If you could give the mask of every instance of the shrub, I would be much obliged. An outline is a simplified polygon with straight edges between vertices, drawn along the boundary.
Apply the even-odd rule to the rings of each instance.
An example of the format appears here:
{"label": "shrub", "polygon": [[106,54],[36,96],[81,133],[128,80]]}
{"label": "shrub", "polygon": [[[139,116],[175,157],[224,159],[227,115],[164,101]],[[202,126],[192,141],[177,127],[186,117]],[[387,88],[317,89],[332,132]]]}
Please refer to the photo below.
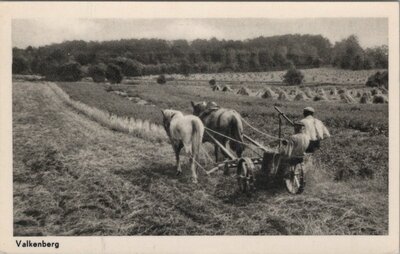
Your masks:
{"label": "shrub", "polygon": [[107,80],[111,83],[121,83],[123,77],[121,69],[118,65],[113,64],[109,64],[107,67],[106,72],[106,76]]}
{"label": "shrub", "polygon": [[124,76],[138,76],[142,75],[144,66],[139,61],[123,57],[118,57],[113,59],[112,60],[111,58],[110,63],[118,65],[121,69],[122,72]]}
{"label": "shrub", "polygon": [[211,79],[209,82],[210,87],[211,86],[215,86],[216,82],[216,80],[215,79]]}
{"label": "shrub", "polygon": [[89,67],[89,75],[93,80],[93,81],[98,83],[100,82],[104,82],[106,78],[106,73],[107,67],[103,64],[96,64],[98,65],[93,65]]}
{"label": "shrub", "polygon": [[298,70],[293,66],[286,72],[286,73],[283,77],[283,81],[288,84],[291,85],[299,85],[303,82],[304,76],[302,72]]}
{"label": "shrub", "polygon": [[369,77],[366,83],[366,86],[371,87],[383,87],[387,89],[388,89],[388,72],[386,71],[382,72],[382,73],[378,71],[378,72],[373,75]]}
{"label": "shrub", "polygon": [[165,84],[166,83],[166,79],[165,75],[162,74],[158,76],[157,81],[158,84]]}
{"label": "shrub", "polygon": [[82,79],[82,73],[81,66],[79,63],[75,62],[70,62],[63,64],[56,68],[54,72],[50,72],[47,77],[48,79],[52,80],[63,81],[74,82],[78,81]]}
{"label": "shrub", "polygon": [[28,60],[24,57],[22,56],[14,56],[12,62],[12,73],[15,74],[27,74],[31,73]]}

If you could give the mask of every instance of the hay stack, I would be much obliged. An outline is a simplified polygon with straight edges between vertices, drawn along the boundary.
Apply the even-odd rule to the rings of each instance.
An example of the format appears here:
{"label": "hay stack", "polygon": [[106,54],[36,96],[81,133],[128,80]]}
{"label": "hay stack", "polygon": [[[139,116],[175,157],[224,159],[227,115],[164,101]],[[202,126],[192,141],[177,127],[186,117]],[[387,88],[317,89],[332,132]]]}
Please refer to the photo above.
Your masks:
{"label": "hay stack", "polygon": [[382,94],[388,95],[386,94],[388,94],[388,90],[384,87],[381,87],[380,89]]}
{"label": "hay stack", "polygon": [[350,104],[356,103],[356,101],[350,94],[346,93],[340,93],[340,99],[344,102]]}
{"label": "hay stack", "polygon": [[333,96],[337,96],[338,93],[336,88],[334,86],[330,91],[330,95]]}
{"label": "hay stack", "polygon": [[282,90],[279,94],[278,99],[278,100],[282,100],[289,101],[290,99],[290,98],[286,92]]}
{"label": "hay stack", "polygon": [[234,90],[230,87],[231,86],[225,85],[222,89],[222,91],[226,92],[230,92]]}
{"label": "hay stack", "polygon": [[294,99],[296,101],[304,101],[308,100],[308,98],[304,92],[300,90],[299,92],[298,90],[298,92]]}
{"label": "hay stack", "polygon": [[313,101],[328,101],[328,98],[326,96],[320,95],[316,95],[315,97],[314,95]]}
{"label": "hay stack", "polygon": [[276,91],[274,92],[278,95],[282,92],[286,92],[284,90],[278,87],[274,87],[273,91],[274,90]]}
{"label": "hay stack", "polygon": [[264,98],[275,98],[277,96],[275,92],[271,90],[268,86],[264,92],[261,97]]}
{"label": "hay stack", "polygon": [[307,86],[304,90],[305,96],[306,94],[309,98],[313,98],[314,96],[314,92],[308,87]]}
{"label": "hay stack", "polygon": [[289,93],[289,95],[291,95],[295,96],[299,93],[299,89],[297,88],[293,89],[291,89]]}
{"label": "hay stack", "polygon": [[216,86],[213,86],[212,90],[215,91],[220,91],[221,89],[222,88],[218,85],[214,85]]}
{"label": "hay stack", "polygon": [[257,91],[255,94],[256,97],[260,97],[261,98],[265,91],[261,89],[262,90]]}
{"label": "hay stack", "polygon": [[371,94],[373,95],[377,95],[381,94],[381,91],[379,89],[375,88],[371,90]]}
{"label": "hay stack", "polygon": [[374,104],[387,103],[388,103],[388,98],[384,95],[382,94],[378,94],[373,96],[373,100],[372,100]]}
{"label": "hay stack", "polygon": [[249,96],[251,92],[247,87],[241,87],[237,92],[237,94]]}
{"label": "hay stack", "polygon": [[327,96],[325,90],[323,88],[319,88],[317,91],[317,95],[322,96],[320,97],[325,97],[326,99]]}
{"label": "hay stack", "polygon": [[370,94],[365,92],[365,94],[364,92],[360,99],[360,103],[363,104],[371,103],[371,96]]}

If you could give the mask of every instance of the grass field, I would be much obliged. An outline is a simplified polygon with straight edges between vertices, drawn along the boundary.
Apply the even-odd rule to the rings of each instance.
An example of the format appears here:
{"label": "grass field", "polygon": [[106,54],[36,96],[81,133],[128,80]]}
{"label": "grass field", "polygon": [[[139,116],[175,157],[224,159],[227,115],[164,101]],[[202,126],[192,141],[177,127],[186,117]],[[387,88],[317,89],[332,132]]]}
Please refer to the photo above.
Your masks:
{"label": "grass field", "polygon": [[[141,136],[114,130],[67,103],[50,85],[42,82],[13,82],[14,222],[14,235],[235,235],[239,234],[294,235],[388,234],[388,112],[387,105],[344,105],[309,102],[317,111],[317,117],[326,122],[333,135],[332,139],[323,144],[323,151],[316,153],[312,166],[307,173],[307,185],[304,194],[293,196],[277,186],[267,187],[260,174],[256,184],[258,190],[250,197],[238,194],[235,178],[225,176],[220,172],[208,177],[199,169],[199,184],[192,186],[186,157],[183,176],[175,177],[174,158],[170,145],[166,142],[156,143],[145,135]],[[120,86],[114,87],[147,101],[152,105],[140,105],[116,94],[105,91],[107,86],[86,82],[57,84],[74,100],[119,117],[132,117],[159,124],[161,120],[160,108],[176,108],[190,114],[190,100],[216,100],[220,105],[237,109],[248,122],[271,134],[277,134],[277,120],[272,106],[277,104],[294,119],[299,119],[305,102],[282,102],[229,94],[212,93],[207,86],[182,84]],[[246,133],[266,143],[270,141],[246,129]],[[285,133],[289,133],[292,129],[286,126]]]}
{"label": "grass field", "polygon": [[[307,69],[301,70],[304,75],[304,82],[309,84],[328,83],[334,83],[340,85],[359,84],[365,84],[369,76],[373,75],[378,71],[383,71],[378,69],[368,70],[362,70],[356,71],[339,69],[329,68],[313,68],[311,69]],[[176,74],[168,75],[178,80],[205,81],[209,81],[210,79],[214,79],[218,82],[253,82],[258,83],[262,82],[271,83],[277,83],[282,82],[285,71],[271,71],[267,72],[223,73],[210,73],[192,74],[188,77],[181,74]],[[139,78],[142,80],[157,79],[155,74]]]}

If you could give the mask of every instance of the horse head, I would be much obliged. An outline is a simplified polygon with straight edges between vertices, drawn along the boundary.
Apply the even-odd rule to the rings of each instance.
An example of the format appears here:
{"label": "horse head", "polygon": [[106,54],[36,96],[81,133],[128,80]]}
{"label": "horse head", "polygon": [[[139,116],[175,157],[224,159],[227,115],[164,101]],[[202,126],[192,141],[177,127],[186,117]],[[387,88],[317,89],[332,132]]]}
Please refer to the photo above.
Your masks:
{"label": "horse head", "polygon": [[168,134],[169,133],[169,129],[172,119],[177,115],[182,113],[179,111],[167,109],[163,110],[161,110],[161,112],[163,116],[163,125]]}
{"label": "horse head", "polygon": [[208,104],[204,101],[200,102],[195,102],[191,101],[191,103],[193,110],[193,114],[197,116],[201,115],[202,113],[206,111],[207,105]]}
{"label": "horse head", "polygon": [[194,103],[193,101],[191,102],[193,109],[193,114],[197,116],[201,117],[201,115],[207,112],[208,113],[210,113],[212,111],[220,109],[216,102],[212,101],[207,101],[209,102],[204,101],[196,103]]}

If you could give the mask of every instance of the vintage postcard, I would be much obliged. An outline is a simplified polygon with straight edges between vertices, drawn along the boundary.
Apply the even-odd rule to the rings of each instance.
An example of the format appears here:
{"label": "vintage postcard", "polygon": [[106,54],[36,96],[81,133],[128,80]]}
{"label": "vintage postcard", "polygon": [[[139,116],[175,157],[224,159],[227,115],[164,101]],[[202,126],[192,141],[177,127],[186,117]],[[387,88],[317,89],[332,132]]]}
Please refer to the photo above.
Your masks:
{"label": "vintage postcard", "polygon": [[297,2],[130,2],[46,2],[30,3],[0,3],[1,106],[0,207],[1,218],[0,253],[358,253],[399,253],[399,4],[392,2]]}

